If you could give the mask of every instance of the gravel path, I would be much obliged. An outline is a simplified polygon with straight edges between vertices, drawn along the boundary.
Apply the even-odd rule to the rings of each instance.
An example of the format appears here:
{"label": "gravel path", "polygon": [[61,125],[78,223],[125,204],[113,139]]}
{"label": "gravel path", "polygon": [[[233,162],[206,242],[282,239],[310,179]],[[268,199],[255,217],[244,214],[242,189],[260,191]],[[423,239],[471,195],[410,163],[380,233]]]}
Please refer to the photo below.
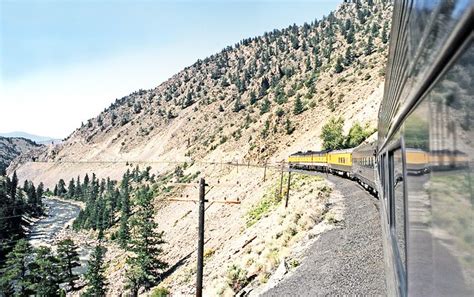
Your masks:
{"label": "gravel path", "polygon": [[341,202],[345,210],[343,215],[344,219],[340,227],[324,233],[306,252],[305,257],[299,267],[274,287],[262,294],[264,296],[304,296],[327,295],[386,295],[381,229],[378,208],[378,201],[355,182],[335,176],[330,175],[326,178],[334,184],[335,194],[339,192],[342,196]]}

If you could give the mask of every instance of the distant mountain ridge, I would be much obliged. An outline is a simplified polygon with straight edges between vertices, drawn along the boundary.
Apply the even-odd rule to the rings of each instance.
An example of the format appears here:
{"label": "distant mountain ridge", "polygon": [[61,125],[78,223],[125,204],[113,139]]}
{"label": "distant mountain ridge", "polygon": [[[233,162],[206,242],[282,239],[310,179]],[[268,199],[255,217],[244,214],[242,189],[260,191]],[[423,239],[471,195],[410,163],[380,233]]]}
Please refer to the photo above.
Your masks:
{"label": "distant mountain ridge", "polygon": [[41,148],[44,146],[29,139],[18,137],[0,137],[0,174],[4,174],[6,169],[13,160],[18,156],[24,153],[26,153],[34,149]]}
{"label": "distant mountain ridge", "polygon": [[56,139],[51,137],[46,136],[42,136],[31,134],[26,132],[18,131],[13,131],[15,132],[1,133],[0,134],[1,137],[23,138],[31,140],[39,144],[47,144],[52,142],[56,143],[60,141],[60,139]]}

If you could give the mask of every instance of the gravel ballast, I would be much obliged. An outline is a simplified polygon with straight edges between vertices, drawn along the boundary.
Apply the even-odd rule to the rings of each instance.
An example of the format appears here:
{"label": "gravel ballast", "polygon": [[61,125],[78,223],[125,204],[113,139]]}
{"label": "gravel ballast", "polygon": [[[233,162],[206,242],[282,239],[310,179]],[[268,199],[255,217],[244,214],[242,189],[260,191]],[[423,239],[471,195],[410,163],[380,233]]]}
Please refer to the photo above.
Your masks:
{"label": "gravel ballast", "polygon": [[339,227],[322,234],[307,250],[300,266],[292,273],[288,275],[277,285],[265,292],[261,296],[304,296],[327,295],[386,295],[382,239],[378,201],[355,182],[344,178],[330,175],[326,178],[333,186],[334,190],[333,195],[341,195],[340,202],[343,206],[343,221],[338,223]]}

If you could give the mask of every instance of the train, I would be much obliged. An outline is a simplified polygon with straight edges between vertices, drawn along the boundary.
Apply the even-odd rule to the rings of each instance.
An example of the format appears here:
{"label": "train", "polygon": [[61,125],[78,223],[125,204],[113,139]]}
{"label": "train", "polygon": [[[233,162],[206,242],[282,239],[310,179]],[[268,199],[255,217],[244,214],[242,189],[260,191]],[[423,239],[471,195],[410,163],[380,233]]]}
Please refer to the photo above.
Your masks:
{"label": "train", "polygon": [[386,71],[384,92],[378,114],[377,137],[354,148],[343,150],[298,152],[290,155],[288,161],[291,169],[314,170],[341,175],[356,180],[373,193],[380,200],[380,217],[382,229],[387,295],[398,296],[474,296],[474,175],[472,171],[474,160],[474,88],[472,81],[474,74],[474,0],[427,1],[399,0],[394,2],[388,61]]}

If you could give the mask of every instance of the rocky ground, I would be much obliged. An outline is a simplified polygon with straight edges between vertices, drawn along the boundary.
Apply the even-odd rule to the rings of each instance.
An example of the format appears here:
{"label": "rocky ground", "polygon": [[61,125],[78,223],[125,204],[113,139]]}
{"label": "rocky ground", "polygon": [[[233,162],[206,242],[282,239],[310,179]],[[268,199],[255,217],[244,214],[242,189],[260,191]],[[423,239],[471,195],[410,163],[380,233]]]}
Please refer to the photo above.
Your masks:
{"label": "rocky ground", "polygon": [[302,263],[294,272],[289,273],[281,282],[261,295],[264,296],[303,296],[328,295],[386,295],[384,276],[382,238],[378,207],[378,201],[355,182],[335,176],[329,175],[327,178],[329,182],[334,184],[333,202],[342,206],[343,210],[342,220],[336,223],[338,227],[322,234],[318,238],[305,253]]}

